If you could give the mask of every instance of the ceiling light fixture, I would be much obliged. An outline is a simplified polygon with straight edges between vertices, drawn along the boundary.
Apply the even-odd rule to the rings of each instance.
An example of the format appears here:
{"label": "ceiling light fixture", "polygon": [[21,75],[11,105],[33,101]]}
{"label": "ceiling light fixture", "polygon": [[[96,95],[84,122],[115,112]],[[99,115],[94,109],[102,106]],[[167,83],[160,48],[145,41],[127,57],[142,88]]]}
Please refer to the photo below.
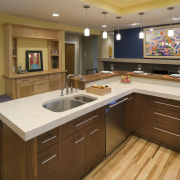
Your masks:
{"label": "ceiling light fixture", "polygon": [[143,39],[144,37],[144,32],[142,30],[142,18],[144,14],[144,12],[140,12],[139,14],[141,17],[141,30],[139,34],[139,39]]}
{"label": "ceiling light fixture", "polygon": [[106,28],[107,26],[105,22],[105,15],[108,13],[106,12],[102,12],[102,13],[104,16],[104,26],[103,24],[104,30],[102,36],[103,39],[106,39],[107,37],[107,33]]}
{"label": "ceiling light fixture", "polygon": [[58,17],[60,15],[57,13],[53,13],[52,16],[54,17]]}
{"label": "ceiling light fixture", "polygon": [[87,9],[91,7],[87,5],[82,6],[85,8],[86,18],[86,28],[84,30],[84,36],[90,36],[90,29],[88,27],[88,22]]}
{"label": "ceiling light fixture", "polygon": [[121,40],[121,34],[119,32],[119,19],[122,17],[119,16],[115,18],[118,20],[118,33],[116,35],[116,40]]}
{"label": "ceiling light fixture", "polygon": [[170,11],[170,29],[168,31],[168,36],[170,37],[174,36],[174,31],[171,27],[171,20],[172,16],[171,18],[172,14],[172,10],[175,8],[173,7],[169,7],[166,9]]}

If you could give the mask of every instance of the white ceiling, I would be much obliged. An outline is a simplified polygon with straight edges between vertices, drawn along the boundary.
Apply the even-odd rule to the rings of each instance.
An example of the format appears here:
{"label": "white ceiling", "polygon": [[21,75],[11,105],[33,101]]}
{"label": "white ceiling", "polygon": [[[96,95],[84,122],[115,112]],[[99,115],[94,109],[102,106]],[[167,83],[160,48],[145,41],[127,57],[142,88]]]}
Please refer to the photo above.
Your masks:
{"label": "white ceiling", "polygon": [[[84,28],[86,25],[85,10],[83,6],[88,4],[79,0],[0,0],[0,12],[18,16],[26,17],[36,19],[48,21],[72,26],[76,26]],[[154,9],[146,11],[143,17],[143,26],[151,26],[163,24],[170,24],[169,18],[171,13],[167,10],[167,7],[161,7],[163,8]],[[98,30],[102,31],[104,29],[100,26],[104,24],[104,17],[101,13],[106,10],[100,8],[92,5],[91,5],[87,12],[88,14],[88,25],[90,29]],[[128,24],[136,23],[140,22],[140,17],[137,12],[135,13],[125,14],[121,16],[120,23],[120,29],[134,28]],[[109,11],[106,17],[106,23],[108,27],[107,30],[110,31],[117,29],[117,20],[115,17],[120,15]],[[176,18],[180,17],[180,0],[178,5],[174,5],[175,9],[172,12],[172,17],[176,17]],[[53,13],[58,13],[61,15],[58,17],[52,17],[51,14]],[[171,21],[174,23],[180,23],[180,19],[177,21]],[[118,0],[114,0],[114,2],[118,3]]]}

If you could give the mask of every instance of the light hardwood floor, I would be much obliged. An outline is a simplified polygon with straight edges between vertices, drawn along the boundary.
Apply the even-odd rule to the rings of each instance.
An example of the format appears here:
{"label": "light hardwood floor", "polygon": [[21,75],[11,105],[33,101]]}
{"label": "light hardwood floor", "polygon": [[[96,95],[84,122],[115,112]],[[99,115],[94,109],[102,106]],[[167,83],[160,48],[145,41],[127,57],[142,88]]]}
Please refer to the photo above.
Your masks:
{"label": "light hardwood floor", "polygon": [[173,151],[135,136],[130,136],[125,142],[110,155],[99,165],[84,178],[84,180],[180,180],[180,154]]}

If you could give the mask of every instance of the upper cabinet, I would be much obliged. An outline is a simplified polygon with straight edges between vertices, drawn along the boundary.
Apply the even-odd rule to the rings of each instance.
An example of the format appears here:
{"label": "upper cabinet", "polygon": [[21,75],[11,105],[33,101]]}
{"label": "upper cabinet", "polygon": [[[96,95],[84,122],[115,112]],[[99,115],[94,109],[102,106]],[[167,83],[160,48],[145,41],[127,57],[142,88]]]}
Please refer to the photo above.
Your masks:
{"label": "upper cabinet", "polygon": [[5,24],[5,75],[7,76],[11,76],[16,73],[17,73],[18,69],[18,42],[18,38],[28,38],[39,39],[43,39],[48,41],[48,48],[47,46],[48,52],[48,59],[45,60],[48,61],[48,69],[49,71],[54,70],[62,70],[62,62],[64,55],[64,31],[62,30],[58,30],[50,29],[34,26],[30,26],[14,24]]}

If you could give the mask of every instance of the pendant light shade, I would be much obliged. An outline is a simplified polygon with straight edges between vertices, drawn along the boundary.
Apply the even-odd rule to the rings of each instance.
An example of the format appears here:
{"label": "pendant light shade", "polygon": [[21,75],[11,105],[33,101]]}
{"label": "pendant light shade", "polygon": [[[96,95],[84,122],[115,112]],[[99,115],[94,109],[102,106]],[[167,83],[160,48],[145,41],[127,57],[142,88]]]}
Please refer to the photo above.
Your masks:
{"label": "pendant light shade", "polygon": [[119,32],[119,19],[122,17],[119,16],[115,18],[118,20],[118,33],[116,35],[116,40],[121,40],[121,34]]}
{"label": "pendant light shade", "polygon": [[86,28],[84,30],[84,36],[87,36],[85,37],[90,36],[90,29],[88,27],[88,20],[87,13],[87,9],[91,7],[87,5],[84,5],[86,6],[82,6],[84,7],[86,11],[85,10],[86,16]]}
{"label": "pendant light shade", "polygon": [[144,12],[140,12],[139,14],[141,17],[141,32],[139,34],[139,39],[143,39],[144,37],[144,32],[142,30],[142,17],[144,14]]}
{"label": "pendant light shade", "polygon": [[139,34],[139,39],[143,39],[144,37],[144,33],[141,31]]}
{"label": "pendant light shade", "polygon": [[107,33],[106,28],[107,26],[105,20],[105,15],[108,13],[106,12],[102,12],[102,13],[104,16],[104,25],[103,26],[104,30],[102,34],[102,38],[105,39],[107,38]]}
{"label": "pendant light shade", "polygon": [[170,29],[168,31],[168,37],[173,37],[174,35],[174,30]]}
{"label": "pendant light shade", "polygon": [[84,31],[84,36],[90,36],[90,32],[89,28],[85,28]]}
{"label": "pendant light shade", "polygon": [[170,11],[170,28],[168,31],[168,37],[173,37],[174,35],[174,31],[171,27],[171,21],[172,17],[171,16],[172,16],[172,12],[171,11],[175,8],[173,7],[169,7],[166,9]]}
{"label": "pendant light shade", "polygon": [[103,39],[107,39],[107,31],[104,31],[102,35]]}
{"label": "pendant light shade", "polygon": [[116,35],[116,40],[121,40],[121,35],[122,34],[118,33]]}

